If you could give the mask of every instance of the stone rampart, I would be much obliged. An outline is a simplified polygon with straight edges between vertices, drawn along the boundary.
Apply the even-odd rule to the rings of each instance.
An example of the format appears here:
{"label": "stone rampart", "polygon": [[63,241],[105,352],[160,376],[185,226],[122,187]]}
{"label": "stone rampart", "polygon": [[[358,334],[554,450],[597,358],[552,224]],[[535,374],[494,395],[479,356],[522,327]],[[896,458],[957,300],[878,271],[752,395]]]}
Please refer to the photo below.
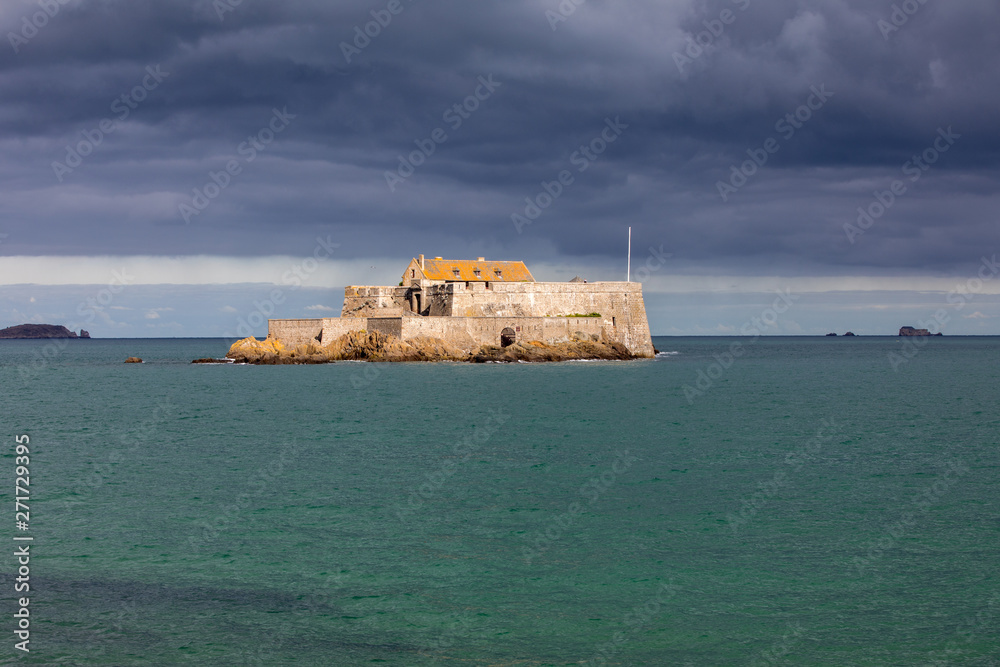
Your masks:
{"label": "stone rampart", "polygon": [[321,344],[326,345],[340,337],[354,331],[367,330],[367,318],[347,317],[339,318],[327,318],[322,321],[322,335]]}
{"label": "stone rampart", "polygon": [[[367,318],[366,331],[378,332],[405,339],[402,330],[402,324],[404,318],[398,317],[395,318],[372,317]],[[405,318],[407,320],[412,319],[419,319],[417,318]]]}
{"label": "stone rampart", "polygon": [[287,346],[295,346],[306,343],[310,340],[319,341],[324,328],[324,319],[284,319],[278,320],[270,319],[268,323],[268,338],[277,339]]}
{"label": "stone rampart", "polygon": [[[560,282],[454,282],[448,283],[424,281],[407,287],[365,286],[351,286],[345,289],[344,317],[414,317],[421,313],[432,318],[484,317],[549,318],[600,313],[605,339],[622,343],[637,355],[652,356],[653,350],[640,283],[626,282],[564,283]],[[411,329],[434,328],[437,324],[408,324]]]}
{"label": "stone rampart", "polygon": [[443,339],[469,352],[474,351],[483,345],[499,346],[504,329],[512,330],[516,342],[539,341],[550,343],[567,342],[575,337],[600,339],[602,335],[602,324],[600,318],[574,317],[553,318],[543,317],[409,317],[400,319],[403,339],[407,340],[419,336],[425,336]]}
{"label": "stone rampart", "polygon": [[296,345],[318,337],[324,345],[351,331],[366,330],[390,333],[405,340],[420,336],[441,338],[470,352],[484,344],[498,345],[504,328],[513,330],[517,341],[537,340],[548,343],[567,341],[578,335],[593,336],[624,344],[634,355],[651,357],[654,353],[640,283],[628,282],[566,283],[522,283],[484,282],[432,283],[425,281],[408,287],[350,286],[346,288],[342,317],[311,320],[269,320],[269,336],[280,339],[287,345]]}
{"label": "stone rampart", "polygon": [[464,283],[452,283],[441,286],[452,294],[451,317],[554,317],[600,313],[605,338],[626,345],[632,353],[652,357],[653,351],[647,317],[643,300],[641,283],[627,282],[565,283],[538,282],[534,283],[491,283],[489,290],[467,290]]}

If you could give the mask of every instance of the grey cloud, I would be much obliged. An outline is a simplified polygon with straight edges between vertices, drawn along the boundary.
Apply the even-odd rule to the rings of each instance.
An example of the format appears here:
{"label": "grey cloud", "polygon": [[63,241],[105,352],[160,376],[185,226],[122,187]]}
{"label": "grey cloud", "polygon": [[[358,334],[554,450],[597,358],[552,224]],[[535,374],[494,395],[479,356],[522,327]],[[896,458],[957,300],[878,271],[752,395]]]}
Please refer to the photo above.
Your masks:
{"label": "grey cloud", "polygon": [[[445,254],[479,247],[525,259],[619,255],[625,226],[632,225],[639,243],[667,243],[677,258],[720,266],[807,273],[866,267],[907,270],[945,270],[973,260],[981,248],[997,246],[997,124],[1000,8],[994,2],[926,3],[886,40],[876,22],[891,17],[892,4],[845,0],[649,3],[589,0],[552,30],[545,14],[559,2],[410,2],[348,63],[341,46],[387,2],[243,2],[219,19],[212,2],[79,0],[63,7],[16,55],[7,43],[0,50],[0,231],[9,234],[0,251],[7,254],[293,254],[319,231],[336,234],[358,254]],[[938,128],[951,126],[963,137],[878,223],[852,246],[842,229],[872,197],[898,177],[901,165],[931,143]],[[265,126],[273,108],[286,108],[298,117],[187,226],[177,209],[237,154],[241,143]],[[804,103],[819,84],[835,93],[728,202],[721,201],[716,186],[770,137],[780,138],[775,123]],[[111,113],[111,102],[139,84],[151,64],[171,74],[60,183],[51,166]],[[563,169],[573,169],[574,183],[520,235],[509,219]],[[570,164],[572,153],[598,136],[605,118],[619,116],[630,128],[582,173]],[[393,193],[384,176],[440,126],[449,138]],[[456,129],[441,115],[475,91],[478,76],[492,74],[503,85]],[[674,56],[727,9],[735,19],[681,72]],[[20,29],[21,17],[39,6],[28,2],[7,6],[0,17],[3,36]]]}

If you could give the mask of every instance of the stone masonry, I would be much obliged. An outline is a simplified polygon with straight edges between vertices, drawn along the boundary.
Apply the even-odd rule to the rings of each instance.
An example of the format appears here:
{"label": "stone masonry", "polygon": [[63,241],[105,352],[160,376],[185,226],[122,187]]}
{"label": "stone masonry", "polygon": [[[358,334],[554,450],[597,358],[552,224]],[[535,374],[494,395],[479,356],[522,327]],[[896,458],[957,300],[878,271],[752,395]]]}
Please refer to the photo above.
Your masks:
{"label": "stone masonry", "polygon": [[[420,336],[439,338],[470,352],[485,344],[501,346],[512,342],[537,341],[551,344],[582,338],[620,342],[637,356],[651,357],[654,353],[640,283],[630,282],[535,282],[525,267],[522,273],[508,267],[503,275],[517,275],[519,279],[510,281],[490,279],[501,275],[484,268],[498,265],[523,267],[522,263],[490,263],[483,260],[436,260],[436,264],[449,269],[430,280],[424,275],[407,280],[424,261],[422,256],[410,263],[401,286],[347,286],[341,318],[269,320],[269,337],[294,346],[314,339],[324,345],[351,331],[362,330],[390,333],[405,340]],[[452,268],[456,277],[484,276],[482,280],[445,280]]]}

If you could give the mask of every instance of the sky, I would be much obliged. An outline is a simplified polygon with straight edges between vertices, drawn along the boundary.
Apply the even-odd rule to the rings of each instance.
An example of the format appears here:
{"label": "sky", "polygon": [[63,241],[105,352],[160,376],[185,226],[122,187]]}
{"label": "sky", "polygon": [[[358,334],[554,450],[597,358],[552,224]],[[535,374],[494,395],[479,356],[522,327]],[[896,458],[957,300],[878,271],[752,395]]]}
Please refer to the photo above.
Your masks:
{"label": "sky", "polygon": [[395,284],[414,255],[525,260],[537,280],[636,280],[642,283],[653,335],[723,335],[737,333],[783,297],[789,306],[762,331],[767,334],[892,334],[906,324],[951,334],[1000,334],[1000,161],[1000,7],[995,0],[682,0],[666,2],[610,0],[346,0],[5,0],[0,6],[0,316],[0,327],[29,322],[60,324],[101,337],[234,336],[239,329],[266,334],[266,317],[327,317],[339,315],[345,284]]}

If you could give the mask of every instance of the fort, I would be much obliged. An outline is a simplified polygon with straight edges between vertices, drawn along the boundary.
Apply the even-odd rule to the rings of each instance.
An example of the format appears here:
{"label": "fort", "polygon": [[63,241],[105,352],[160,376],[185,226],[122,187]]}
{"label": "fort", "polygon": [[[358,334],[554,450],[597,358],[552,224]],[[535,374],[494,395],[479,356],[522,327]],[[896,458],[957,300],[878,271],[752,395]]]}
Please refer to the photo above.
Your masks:
{"label": "fort", "polygon": [[581,339],[623,344],[634,357],[655,356],[643,300],[641,282],[588,282],[577,277],[569,282],[537,282],[522,261],[448,260],[438,257],[426,260],[422,254],[409,262],[398,286],[347,286],[340,318],[303,319],[271,319],[268,323],[268,337],[291,347],[315,341],[323,346],[351,332],[382,332],[408,342],[419,337],[439,339],[470,354],[484,345],[506,347],[513,344],[535,341],[552,345]]}

